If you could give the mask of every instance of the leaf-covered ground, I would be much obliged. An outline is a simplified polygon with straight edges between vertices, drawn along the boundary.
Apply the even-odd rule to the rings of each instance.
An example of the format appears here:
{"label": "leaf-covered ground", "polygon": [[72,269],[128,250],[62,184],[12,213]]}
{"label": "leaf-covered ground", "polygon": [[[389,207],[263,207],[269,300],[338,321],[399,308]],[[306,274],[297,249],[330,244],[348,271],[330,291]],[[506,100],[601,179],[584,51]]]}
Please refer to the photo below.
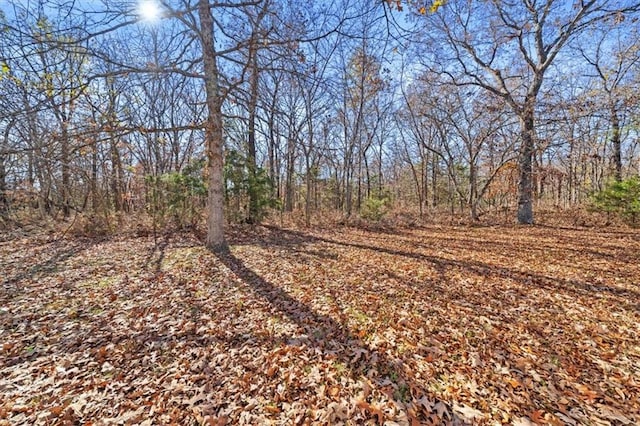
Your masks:
{"label": "leaf-covered ground", "polygon": [[516,227],[431,227],[386,233],[346,228],[329,231],[297,231],[263,227],[233,233],[230,253],[219,257],[205,250],[193,236],[173,235],[156,241],[149,237],[94,240],[15,238],[0,245],[0,424],[297,424],[581,424],[640,424],[640,233],[631,231]]}

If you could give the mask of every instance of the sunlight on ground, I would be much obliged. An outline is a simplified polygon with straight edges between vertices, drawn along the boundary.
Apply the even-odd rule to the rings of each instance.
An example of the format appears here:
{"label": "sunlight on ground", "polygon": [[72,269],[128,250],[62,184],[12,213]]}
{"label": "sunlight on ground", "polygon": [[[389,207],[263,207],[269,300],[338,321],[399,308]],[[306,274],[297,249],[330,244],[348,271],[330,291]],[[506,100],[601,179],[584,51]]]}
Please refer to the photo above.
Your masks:
{"label": "sunlight on ground", "polygon": [[299,231],[269,227],[235,230],[229,237],[230,253],[216,256],[190,234],[171,234],[163,238],[115,236],[109,239],[86,239],[34,237],[0,241],[0,425],[84,423],[98,417],[107,423],[200,424],[342,424],[346,425],[411,424],[640,424],[639,394],[640,356],[637,335],[640,270],[640,234],[635,230],[428,226],[389,233],[350,228]]}

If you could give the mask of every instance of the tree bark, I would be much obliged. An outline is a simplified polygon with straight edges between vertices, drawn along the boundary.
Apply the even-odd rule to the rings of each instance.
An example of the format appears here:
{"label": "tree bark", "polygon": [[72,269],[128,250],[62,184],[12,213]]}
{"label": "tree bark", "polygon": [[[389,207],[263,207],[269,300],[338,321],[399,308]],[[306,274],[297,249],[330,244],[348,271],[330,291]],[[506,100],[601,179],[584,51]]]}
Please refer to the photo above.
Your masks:
{"label": "tree bark", "polygon": [[[9,215],[9,198],[7,194],[8,189],[7,180],[6,182],[7,175],[7,171],[5,165],[8,156],[0,151],[0,212],[0,218],[7,219]],[[8,146],[9,142],[9,135],[11,128],[15,123],[13,119],[6,127],[4,132],[2,145],[0,145],[0,149],[1,151],[2,146]]]}
{"label": "tree bark", "polygon": [[276,124],[276,103],[278,92],[278,82],[276,81],[274,90],[274,94],[272,99],[268,116],[269,141],[268,148],[268,159],[269,175],[271,183],[271,196],[280,199],[280,185],[279,172],[275,172],[281,168],[277,164],[277,147]]}
{"label": "tree bark", "polygon": [[469,179],[469,196],[468,200],[470,209],[471,219],[475,222],[479,221],[478,208],[478,200],[477,173],[476,166],[473,159],[473,156],[470,156]]}
{"label": "tree bark", "polygon": [[115,138],[111,138],[110,144],[111,168],[111,186],[113,203],[113,207],[116,212],[122,211],[122,197],[120,189],[120,179],[122,167],[121,164],[120,156]]}
{"label": "tree bark", "polygon": [[255,136],[256,126],[256,114],[258,98],[258,87],[259,69],[258,69],[256,41],[255,36],[250,45],[249,52],[250,70],[251,73],[249,81],[250,89],[250,95],[248,107],[248,151],[247,162],[249,177],[249,186],[248,190],[249,202],[249,209],[247,221],[250,223],[256,223],[259,221],[258,188],[256,188],[257,165],[256,160],[256,140]]}
{"label": "tree bark", "polygon": [[315,168],[315,164],[311,157],[314,146],[314,126],[311,102],[308,103],[307,110],[308,132],[308,148],[304,149],[306,173],[306,189],[305,212],[305,223],[306,227],[310,227],[311,223],[312,199],[312,188],[313,184],[317,179]]}
{"label": "tree bark", "polygon": [[206,245],[209,249],[217,252],[224,251],[228,248],[224,237],[224,208],[223,155],[223,122],[221,108],[222,104],[219,90],[219,75],[214,40],[213,18],[209,2],[205,0],[200,0],[198,4],[198,12],[201,25],[200,39],[202,43],[206,100],[208,111],[205,130],[206,146],[208,161],[208,190],[207,211],[208,211]]}
{"label": "tree bark", "polygon": [[8,218],[9,205],[8,201],[7,192],[6,176],[5,161],[5,155],[0,153],[0,218],[4,219]]}
{"label": "tree bark", "polygon": [[533,224],[534,220],[533,211],[533,159],[535,143],[534,138],[534,117],[532,109],[527,108],[520,118],[521,122],[521,134],[522,144],[519,159],[519,165],[520,179],[518,189],[518,204],[517,219],[519,224]]}
{"label": "tree bark", "polygon": [[94,214],[98,212],[99,201],[98,190],[98,151],[97,140],[92,144],[91,163],[91,174],[90,187],[91,209]]}
{"label": "tree bark", "polygon": [[312,185],[312,167],[310,161],[309,155],[306,155],[305,160],[305,164],[307,172],[306,175],[306,189],[305,212],[305,226],[310,228],[311,222],[311,203],[312,197],[311,199]]}
{"label": "tree bark", "polygon": [[61,145],[61,173],[62,185],[61,189],[62,203],[62,210],[64,218],[68,218],[70,214],[71,193],[70,188],[70,161],[69,138],[66,121],[62,122]]}
{"label": "tree bark", "polygon": [[620,120],[616,108],[612,104],[611,109],[611,114],[612,136],[611,140],[613,148],[614,175],[614,179],[618,182],[622,181],[622,168],[621,139]]}
{"label": "tree bark", "polygon": [[286,173],[285,188],[285,212],[292,212],[294,208],[294,202],[295,190],[294,185],[295,163],[295,142],[292,135],[289,135],[287,143]]}

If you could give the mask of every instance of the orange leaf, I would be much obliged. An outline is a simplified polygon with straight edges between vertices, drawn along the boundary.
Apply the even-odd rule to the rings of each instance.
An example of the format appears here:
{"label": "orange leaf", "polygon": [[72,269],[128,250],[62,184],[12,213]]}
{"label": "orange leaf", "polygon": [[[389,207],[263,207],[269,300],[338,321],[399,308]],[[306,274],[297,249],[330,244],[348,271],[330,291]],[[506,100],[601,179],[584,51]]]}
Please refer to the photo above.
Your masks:
{"label": "orange leaf", "polygon": [[268,405],[264,407],[264,410],[272,414],[276,414],[280,413],[280,411],[279,407],[272,405]]}
{"label": "orange leaf", "polygon": [[50,409],[51,414],[55,416],[55,417],[59,417],[62,413],[65,407],[63,406],[55,406]]}
{"label": "orange leaf", "polygon": [[331,397],[336,397],[338,396],[340,392],[340,388],[337,386],[333,386],[329,388],[328,393]]}
{"label": "orange leaf", "polygon": [[408,417],[410,421],[410,426],[420,426],[421,424],[415,412],[416,411],[412,409],[408,409],[407,411]]}
{"label": "orange leaf", "polygon": [[546,423],[544,415],[546,413],[542,410],[536,410],[532,413],[531,418],[533,422],[540,424],[544,424]]}
{"label": "orange leaf", "polygon": [[224,416],[217,418],[216,418],[209,416],[205,417],[206,424],[210,426],[223,426],[227,425],[227,420],[226,416]]}
{"label": "orange leaf", "polygon": [[520,381],[514,378],[510,378],[506,379],[506,382],[511,385],[514,389],[521,385]]}
{"label": "orange leaf", "polygon": [[376,418],[376,422],[380,425],[384,424],[385,418],[384,413],[379,409],[372,405],[366,402],[361,400],[356,403],[356,406],[362,410],[366,413],[367,412],[371,414],[372,416]]}
{"label": "orange leaf", "polygon": [[588,387],[585,385],[579,384],[575,386],[579,392],[587,402],[592,403],[594,403],[598,395],[598,393],[597,392],[592,390]]}
{"label": "orange leaf", "polygon": [[279,369],[277,365],[272,365],[268,370],[267,372],[267,376],[271,378],[272,377],[277,373]]}

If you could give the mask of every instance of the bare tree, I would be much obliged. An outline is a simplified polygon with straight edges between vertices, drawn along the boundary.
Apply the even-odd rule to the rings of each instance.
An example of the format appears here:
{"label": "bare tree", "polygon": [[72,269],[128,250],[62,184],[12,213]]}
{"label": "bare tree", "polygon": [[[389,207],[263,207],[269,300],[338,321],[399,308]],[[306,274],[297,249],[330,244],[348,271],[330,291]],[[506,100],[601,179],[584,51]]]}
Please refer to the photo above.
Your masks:
{"label": "bare tree", "polygon": [[638,82],[633,80],[633,72],[640,62],[640,50],[637,45],[638,29],[636,25],[626,25],[618,18],[610,22],[606,22],[593,30],[594,45],[588,44],[577,44],[576,48],[595,73],[595,77],[604,96],[602,104],[606,107],[610,123],[611,133],[610,139],[613,151],[614,178],[617,182],[622,180],[623,174],[622,143],[624,123],[628,121],[630,107],[638,101],[637,86]]}
{"label": "bare tree", "polygon": [[[536,108],[546,75],[551,65],[568,42],[594,23],[626,13],[636,12],[640,4],[634,2],[613,6],[611,2],[594,0],[580,2],[575,4],[550,0],[541,1],[521,0],[510,2],[494,0],[488,2],[456,1],[447,4],[430,18],[437,31],[430,33],[433,38],[431,42],[446,65],[433,67],[450,76],[452,82],[459,85],[476,85],[504,99],[520,120],[520,148],[519,159],[520,179],[518,187],[518,208],[517,219],[520,224],[530,224],[534,223],[533,204],[533,159],[536,147]],[[456,65],[455,70],[451,68],[452,63]]]}

